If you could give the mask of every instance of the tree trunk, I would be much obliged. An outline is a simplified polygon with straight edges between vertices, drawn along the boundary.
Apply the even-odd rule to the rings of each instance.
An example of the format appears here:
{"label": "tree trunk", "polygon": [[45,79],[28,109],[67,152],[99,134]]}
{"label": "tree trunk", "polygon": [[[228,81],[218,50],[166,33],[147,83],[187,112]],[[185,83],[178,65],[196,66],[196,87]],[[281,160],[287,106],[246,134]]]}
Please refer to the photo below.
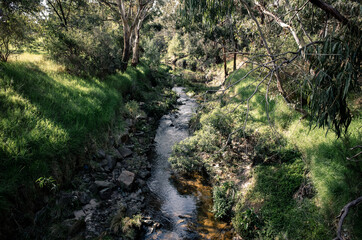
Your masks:
{"label": "tree trunk", "polygon": [[227,67],[226,50],[225,46],[226,44],[226,43],[224,39],[223,40],[223,54],[224,68],[225,78],[228,76]]}
{"label": "tree trunk", "polygon": [[135,67],[138,65],[139,61],[139,35],[140,25],[139,23],[135,29],[134,34],[135,39],[134,40],[133,52],[132,61],[132,66]]}
{"label": "tree trunk", "polygon": [[236,71],[237,57],[237,42],[235,39],[235,43],[234,58],[233,71]]}
{"label": "tree trunk", "polygon": [[130,49],[131,51],[130,41],[131,33],[130,35],[129,27],[124,25],[124,37],[123,52],[121,62],[121,64],[120,68],[121,72],[125,72],[126,71],[128,66],[128,62],[130,58]]}

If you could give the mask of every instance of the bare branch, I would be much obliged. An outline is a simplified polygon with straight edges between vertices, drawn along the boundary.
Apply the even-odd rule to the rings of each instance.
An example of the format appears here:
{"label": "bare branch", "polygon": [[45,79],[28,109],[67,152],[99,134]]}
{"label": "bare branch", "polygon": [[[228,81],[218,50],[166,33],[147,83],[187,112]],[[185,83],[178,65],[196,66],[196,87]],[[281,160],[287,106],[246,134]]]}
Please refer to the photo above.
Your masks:
{"label": "bare branch", "polygon": [[351,208],[357,205],[362,202],[362,196],[360,196],[360,197],[350,202],[344,206],[340,213],[340,215],[336,218],[340,218],[339,219],[337,230],[337,237],[333,240],[343,240],[342,236],[342,228],[344,221],[347,216],[348,213],[350,209]]}

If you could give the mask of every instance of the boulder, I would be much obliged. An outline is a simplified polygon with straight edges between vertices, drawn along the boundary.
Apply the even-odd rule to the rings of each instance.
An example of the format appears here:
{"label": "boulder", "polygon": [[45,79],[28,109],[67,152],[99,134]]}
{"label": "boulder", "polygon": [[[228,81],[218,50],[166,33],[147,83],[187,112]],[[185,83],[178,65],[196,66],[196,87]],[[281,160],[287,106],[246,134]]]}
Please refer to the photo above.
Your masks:
{"label": "boulder", "polygon": [[119,184],[123,187],[127,189],[129,189],[133,183],[135,179],[135,174],[129,171],[125,170],[124,171],[123,170],[117,180]]}

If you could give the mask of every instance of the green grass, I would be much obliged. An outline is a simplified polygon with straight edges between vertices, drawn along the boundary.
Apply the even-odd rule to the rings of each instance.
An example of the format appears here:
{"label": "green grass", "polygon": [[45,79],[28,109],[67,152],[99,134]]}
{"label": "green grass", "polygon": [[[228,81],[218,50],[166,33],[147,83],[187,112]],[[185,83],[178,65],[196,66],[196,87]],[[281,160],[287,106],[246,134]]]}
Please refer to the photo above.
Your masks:
{"label": "green grass", "polygon": [[[254,215],[244,210],[254,208],[263,221],[262,227],[258,233],[260,239],[332,239],[335,235],[335,219],[344,205],[362,195],[362,162],[350,161],[346,158],[357,154],[359,150],[350,151],[350,147],[360,145],[362,123],[359,109],[352,105],[354,118],[349,128],[349,133],[338,140],[332,130],[322,129],[311,129],[308,119],[300,120],[301,115],[288,107],[280,95],[274,93],[275,86],[271,87],[267,107],[265,96],[267,79],[265,83],[261,84],[256,94],[249,102],[249,113],[246,129],[246,136],[253,135],[257,137],[257,141],[254,145],[257,155],[260,159],[253,171],[253,180],[245,199],[241,199],[238,205],[243,205],[236,208],[235,219],[244,219],[244,224],[237,224],[239,229],[252,219]],[[230,164],[230,169],[237,168],[239,163],[232,161],[228,163],[228,157],[224,154],[215,154],[225,142],[229,133],[242,128],[245,122],[246,104],[245,100],[249,98],[254,91],[260,78],[257,74],[253,74],[237,83],[251,68],[244,68],[233,73],[227,81],[235,86],[223,97],[223,101],[219,101],[220,95],[203,105],[202,111],[195,118],[199,123],[193,123],[198,129],[191,138],[185,140],[176,146],[171,161],[176,171],[183,172],[194,171],[203,167],[209,170],[210,175],[217,180],[220,176],[215,175],[209,165],[213,162],[225,164]],[[356,240],[362,238],[362,214],[361,209],[357,207],[351,211],[344,226]],[[314,189],[314,195],[305,197],[302,201],[295,200],[293,196],[303,182],[310,182]],[[244,136],[240,130],[232,139],[236,139]],[[244,234],[250,234],[249,230],[245,230]],[[271,124],[276,131],[271,131]],[[269,121],[267,114],[269,108]],[[214,134],[211,138],[209,133]]]}
{"label": "green grass", "polygon": [[13,198],[13,195],[17,193],[19,186],[30,186],[38,177],[50,175],[53,162],[72,161],[66,158],[69,154],[76,155],[83,152],[82,148],[90,135],[97,136],[112,121],[122,105],[122,98],[139,94],[149,83],[146,78],[149,73],[148,67],[141,65],[136,69],[131,67],[123,74],[119,73],[108,77],[103,80],[92,78],[85,79],[70,75],[63,71],[63,67],[44,59],[43,55],[24,54],[13,58],[11,62],[0,64],[0,207],[3,211],[8,208]]}
{"label": "green grass", "polygon": [[[327,135],[327,129],[311,129],[308,120],[300,120],[300,115],[289,108],[279,95],[270,95],[269,108],[270,120],[279,134],[291,145],[295,146],[302,155],[306,167],[310,172],[309,176],[316,192],[315,198],[307,201],[300,206],[290,205],[290,212],[287,206],[285,211],[279,212],[280,216],[286,215],[296,220],[300,217],[299,222],[310,234],[300,239],[325,239],[334,235],[334,219],[345,204],[353,200],[362,194],[362,162],[354,162],[346,159],[358,152],[349,150],[353,146],[360,145],[362,120],[359,113],[360,109],[355,110],[355,116],[349,128],[349,133],[338,140],[331,129]],[[261,86],[259,93],[250,102],[250,118],[247,128],[258,131],[262,135],[271,131],[267,120],[265,100],[265,86]],[[268,166],[257,168],[255,174],[257,181],[254,190],[259,192],[268,189],[273,186],[273,179],[277,181],[279,188],[287,187],[291,180],[284,184],[281,176],[277,177],[283,170],[283,165],[273,174],[273,167]],[[350,231],[358,238],[362,237],[361,225],[362,213],[354,210],[349,217],[345,226]],[[238,95],[239,100],[250,95],[255,88],[255,83],[250,87],[246,87],[253,82],[253,76],[238,84],[234,90]],[[275,210],[274,206],[267,207],[274,202],[261,197],[269,204],[264,205],[264,210],[271,211]],[[308,213],[309,217],[305,218],[298,208],[302,209]],[[293,239],[304,234],[298,233],[295,228]],[[237,73],[231,81],[235,81],[241,76]],[[279,221],[284,225],[292,219]],[[283,176],[290,177],[290,173],[284,172]],[[242,69],[241,75],[245,74],[246,69]],[[268,180],[268,173],[273,175]],[[278,228],[283,232],[281,224]],[[282,198],[276,194],[275,198]],[[259,186],[265,182],[267,185]],[[290,193],[288,198],[292,201]],[[270,226],[274,224],[269,220]],[[272,193],[277,194],[277,189]],[[270,220],[275,218],[268,216]],[[313,225],[315,229],[310,229]]]}

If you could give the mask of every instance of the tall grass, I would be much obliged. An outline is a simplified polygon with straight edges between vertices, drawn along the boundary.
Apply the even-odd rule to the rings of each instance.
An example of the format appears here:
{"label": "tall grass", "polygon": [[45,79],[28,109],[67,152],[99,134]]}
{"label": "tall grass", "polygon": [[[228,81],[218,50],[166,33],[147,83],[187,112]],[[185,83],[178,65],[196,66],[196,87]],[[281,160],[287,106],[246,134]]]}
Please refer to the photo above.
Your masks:
{"label": "tall grass", "polygon": [[[290,109],[280,96],[271,94],[268,100],[268,104],[270,123],[267,117],[265,93],[265,85],[261,85],[258,93],[250,100],[250,114],[247,126],[248,129],[256,130],[263,135],[271,131],[271,126],[290,144],[295,146],[301,153],[306,169],[311,173],[306,175],[310,178],[317,194],[311,200],[309,209],[315,211],[325,219],[322,220],[318,219],[319,223],[322,221],[329,234],[333,235],[334,222],[340,211],[345,204],[353,200],[362,194],[362,162],[347,160],[347,157],[351,157],[358,152],[349,149],[360,144],[362,139],[360,109],[353,106],[355,116],[349,128],[349,133],[338,139],[332,130],[314,128],[310,128],[310,124],[307,119],[300,120],[301,115]],[[254,75],[242,81],[235,86],[232,94],[238,94],[234,101],[239,102],[244,99],[248,98],[255,89],[257,76]],[[345,228],[351,231],[357,238],[362,237],[362,212],[357,208],[349,215]],[[245,69],[241,69],[228,80],[231,82],[235,82],[248,71]],[[264,171],[256,171],[256,176],[261,180],[266,177]],[[311,212],[311,218],[306,220],[312,221],[316,220],[317,216]],[[262,168],[267,168],[270,172],[272,169],[268,166]],[[322,237],[314,236],[312,240]],[[240,107],[245,109],[245,104]],[[265,183],[265,181],[259,181],[259,183]],[[317,232],[322,229],[316,229]]]}
{"label": "tall grass", "polygon": [[129,68],[124,74],[120,73],[107,77],[103,80],[92,78],[85,79],[70,75],[63,71],[63,67],[45,59],[43,55],[24,54],[14,57],[10,62],[0,64],[0,208],[7,209],[11,202],[12,197],[21,186],[27,186],[40,176],[46,176],[50,174],[52,162],[58,159],[63,159],[69,154],[77,155],[89,136],[99,134],[114,117],[121,105],[123,96],[134,94],[139,89],[144,88],[146,77],[148,73],[148,68],[142,65],[137,68]]}

